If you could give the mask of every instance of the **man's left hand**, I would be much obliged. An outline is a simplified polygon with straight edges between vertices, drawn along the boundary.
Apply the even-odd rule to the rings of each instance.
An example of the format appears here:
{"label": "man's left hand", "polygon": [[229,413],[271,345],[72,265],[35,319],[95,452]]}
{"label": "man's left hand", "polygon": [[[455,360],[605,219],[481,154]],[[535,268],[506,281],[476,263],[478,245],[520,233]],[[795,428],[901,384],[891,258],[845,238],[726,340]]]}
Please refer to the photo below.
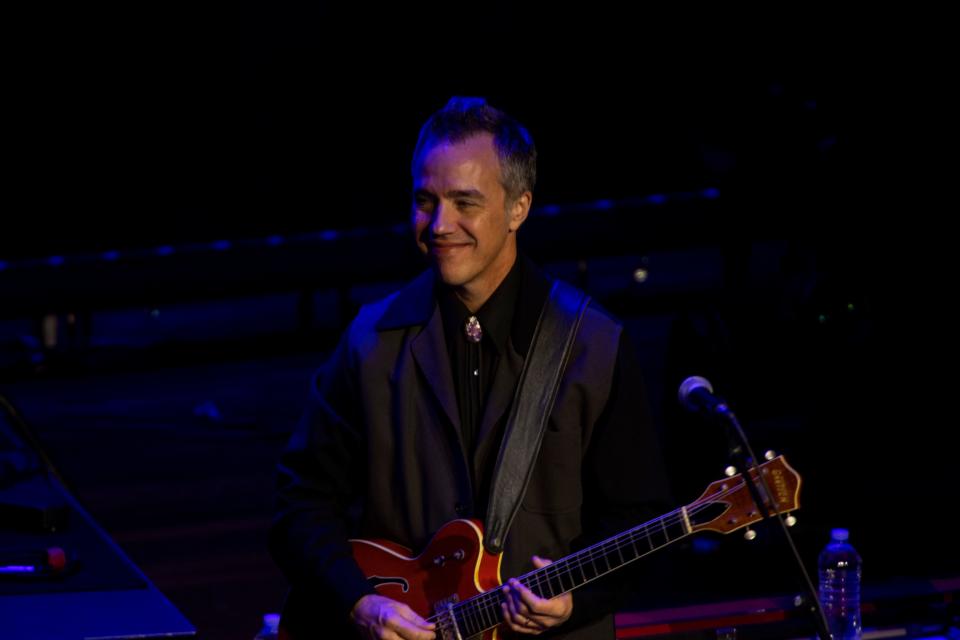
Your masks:
{"label": "man's left hand", "polygon": [[[504,622],[515,633],[535,635],[564,622],[570,617],[573,607],[572,596],[569,592],[551,599],[540,598],[515,578],[509,580],[502,590],[506,601],[501,605],[504,615]],[[535,567],[539,568],[549,565],[553,560],[533,556],[532,561]]]}

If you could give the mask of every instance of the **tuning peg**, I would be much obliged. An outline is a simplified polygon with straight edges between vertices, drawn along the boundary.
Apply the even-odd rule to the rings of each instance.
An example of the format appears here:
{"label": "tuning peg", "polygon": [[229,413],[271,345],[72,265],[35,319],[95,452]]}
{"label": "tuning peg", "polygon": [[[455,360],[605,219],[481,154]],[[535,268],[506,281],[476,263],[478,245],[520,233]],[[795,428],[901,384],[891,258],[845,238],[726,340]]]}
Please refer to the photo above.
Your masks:
{"label": "tuning peg", "polygon": [[776,457],[776,453],[772,450],[767,450],[764,454],[764,458],[768,461],[772,460]]}
{"label": "tuning peg", "polygon": [[784,520],[785,523],[787,527],[793,527],[797,522],[797,518],[792,515],[788,515]]}
{"label": "tuning peg", "polygon": [[731,465],[724,470],[724,472],[727,477],[731,477],[737,474],[737,468]]}
{"label": "tuning peg", "polygon": [[750,541],[754,540],[757,536],[756,531],[750,528],[747,528],[744,534],[745,540]]}

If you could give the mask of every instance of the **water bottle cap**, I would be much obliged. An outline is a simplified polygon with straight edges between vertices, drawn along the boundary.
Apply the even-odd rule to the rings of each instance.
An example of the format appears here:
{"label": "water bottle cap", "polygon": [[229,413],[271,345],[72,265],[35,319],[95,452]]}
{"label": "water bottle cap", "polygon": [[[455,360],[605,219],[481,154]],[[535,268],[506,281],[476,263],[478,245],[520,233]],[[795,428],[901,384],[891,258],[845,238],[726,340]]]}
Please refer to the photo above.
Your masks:
{"label": "water bottle cap", "polygon": [[849,539],[849,530],[842,528],[834,528],[831,532],[831,536],[832,540],[841,542]]}
{"label": "water bottle cap", "polygon": [[276,613],[268,613],[263,616],[263,620],[264,626],[273,632],[277,632],[279,628],[280,619],[280,615]]}

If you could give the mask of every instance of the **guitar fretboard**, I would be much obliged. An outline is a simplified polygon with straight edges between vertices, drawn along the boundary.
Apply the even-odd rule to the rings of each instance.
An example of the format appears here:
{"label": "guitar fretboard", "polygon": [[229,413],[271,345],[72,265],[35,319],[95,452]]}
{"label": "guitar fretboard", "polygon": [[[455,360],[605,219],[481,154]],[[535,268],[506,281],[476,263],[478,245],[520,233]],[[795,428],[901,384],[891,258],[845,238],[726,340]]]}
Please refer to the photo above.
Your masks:
{"label": "guitar fretboard", "polygon": [[[520,582],[541,598],[552,598],[571,591],[624,566],[691,533],[690,525],[685,507],[628,530],[520,577]],[[451,611],[461,635],[466,638],[478,635],[502,622],[501,604],[504,600],[502,587],[497,587],[453,606]]]}

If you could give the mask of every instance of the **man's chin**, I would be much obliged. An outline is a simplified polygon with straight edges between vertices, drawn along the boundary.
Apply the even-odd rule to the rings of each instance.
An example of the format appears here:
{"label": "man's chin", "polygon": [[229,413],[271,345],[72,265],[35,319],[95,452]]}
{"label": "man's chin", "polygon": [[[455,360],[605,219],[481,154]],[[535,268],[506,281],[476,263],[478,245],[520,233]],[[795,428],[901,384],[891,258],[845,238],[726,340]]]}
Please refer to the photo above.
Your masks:
{"label": "man's chin", "polygon": [[439,263],[435,262],[434,267],[439,281],[448,286],[453,287],[459,287],[464,285],[469,279],[461,269],[457,269],[446,266],[446,267]]}

